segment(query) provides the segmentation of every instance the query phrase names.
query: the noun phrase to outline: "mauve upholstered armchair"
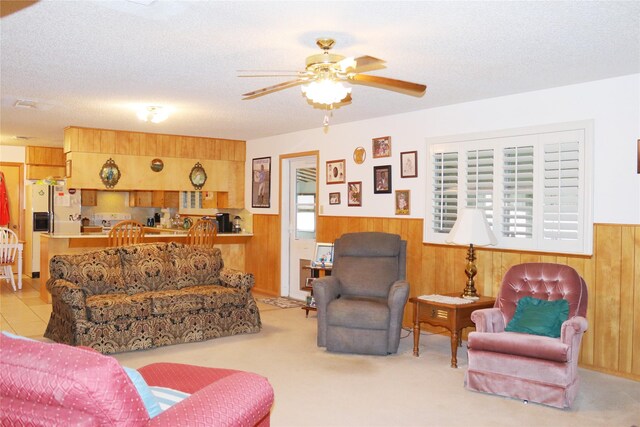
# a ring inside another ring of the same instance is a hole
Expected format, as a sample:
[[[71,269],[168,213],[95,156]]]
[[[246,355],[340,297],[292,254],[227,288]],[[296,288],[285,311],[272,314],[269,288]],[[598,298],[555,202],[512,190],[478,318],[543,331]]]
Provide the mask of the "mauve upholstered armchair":
[[[476,331],[469,334],[468,343],[468,369],[465,376],[465,387],[470,390],[485,392],[562,408],[571,407],[579,388],[578,369],[577,365],[581,340],[588,324],[586,318],[588,294],[585,282],[573,268],[565,265],[546,263],[528,263],[514,266],[505,274],[494,308],[474,311],[471,317],[476,326]],[[506,332],[505,328],[513,317],[519,300],[526,296],[551,301],[567,299],[569,308],[568,319],[562,323],[559,338],[515,332]]]
[[[409,293],[409,285],[406,280],[406,242],[397,235],[378,232],[346,233],[335,241],[332,275],[314,281],[313,286],[318,315],[317,345],[333,352],[385,355],[396,353],[399,345],[403,314]]]

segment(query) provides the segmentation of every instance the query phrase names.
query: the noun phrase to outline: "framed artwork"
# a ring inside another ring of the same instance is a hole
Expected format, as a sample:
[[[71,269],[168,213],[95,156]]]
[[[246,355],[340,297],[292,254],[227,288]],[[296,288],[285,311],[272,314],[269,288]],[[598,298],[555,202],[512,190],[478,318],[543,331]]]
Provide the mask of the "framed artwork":
[[[315,278],[313,277],[307,277],[305,283],[305,288],[302,289],[308,290],[312,289],[313,280],[314,282]]]
[[[329,204],[332,205],[339,205],[341,202],[341,193],[339,192],[331,192],[333,193],[329,193]]]
[[[316,243],[314,258],[312,265],[313,266],[331,267],[333,262],[333,253],[334,247],[333,243]]]
[[[67,178],[71,178],[72,176],[72,161],[71,159],[67,159],[65,163],[65,177]],[[640,171],[639,172],[640,174]]]
[[[410,190],[395,190],[395,215],[410,215]]]
[[[410,151],[408,152],[401,152],[400,157],[401,177],[404,178],[417,177],[417,151]]]
[[[391,136],[383,136],[385,137],[373,138],[372,141],[372,146],[373,158],[390,157],[391,155]]]
[[[365,161],[366,157],[366,150],[362,147],[360,146],[355,149],[353,155],[353,159],[356,164],[361,164]]]
[[[348,206],[362,206],[362,182],[360,181],[358,182],[349,182],[347,186],[348,186]]]
[[[252,207],[257,208],[270,208],[270,173],[271,157],[264,157],[262,158],[256,158],[252,160],[252,172],[253,176],[252,183]]]
[[[374,194],[387,193],[391,193],[392,189],[391,178],[391,165],[385,165],[383,166],[374,166],[373,170],[374,174]]]
[[[117,165],[113,159],[109,158],[103,165],[99,173],[101,179],[106,188],[110,189],[115,187],[121,177],[121,173]]]
[[[337,184],[345,182],[345,160],[343,159],[341,160],[334,160],[326,162],[326,184]]]

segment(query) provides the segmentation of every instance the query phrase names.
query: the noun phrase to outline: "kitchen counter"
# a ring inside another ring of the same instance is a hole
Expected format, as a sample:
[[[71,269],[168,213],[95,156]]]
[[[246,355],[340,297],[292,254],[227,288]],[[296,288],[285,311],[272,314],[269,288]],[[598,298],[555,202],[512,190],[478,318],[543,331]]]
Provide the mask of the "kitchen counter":
[[[108,232],[91,232],[78,234],[56,234],[42,233],[40,241],[40,294],[42,301],[51,302],[50,295],[46,289],[46,283],[49,277],[49,261],[54,255],[65,254],[76,254],[106,248],[108,244]],[[252,237],[253,233],[219,233],[216,238],[214,246],[221,250],[225,266],[229,268],[245,271],[245,245]],[[187,239],[187,230],[179,229],[166,229],[145,227],[145,242],[172,242],[185,243]]]

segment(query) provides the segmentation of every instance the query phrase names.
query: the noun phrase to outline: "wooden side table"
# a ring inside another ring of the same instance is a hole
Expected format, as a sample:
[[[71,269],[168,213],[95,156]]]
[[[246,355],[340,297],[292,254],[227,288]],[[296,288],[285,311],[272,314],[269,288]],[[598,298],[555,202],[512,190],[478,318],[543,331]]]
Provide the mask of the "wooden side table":
[[[419,357],[420,323],[427,323],[433,326],[438,326],[443,327],[451,332],[451,368],[457,368],[457,349],[460,344],[461,338],[461,332],[463,328],[474,326],[470,318],[472,312],[479,309],[490,308],[494,306],[495,299],[490,297],[483,297],[470,303],[464,304],[450,304],[420,299],[416,297],[411,297],[410,301],[413,305],[413,321],[414,347],[413,352],[414,356]],[[460,297],[460,293],[443,294],[452,297]]]
[[[314,266],[308,265],[310,266],[304,266],[303,269],[309,269],[311,272],[311,278],[315,279],[320,277],[320,272],[323,272],[323,276],[331,276],[332,267],[328,267]],[[309,311],[318,311],[315,305],[304,304],[306,306],[301,307],[306,313],[306,317],[308,318]],[[310,292],[311,299],[313,297],[313,293],[312,280],[311,282],[311,286],[306,286],[302,289]]]

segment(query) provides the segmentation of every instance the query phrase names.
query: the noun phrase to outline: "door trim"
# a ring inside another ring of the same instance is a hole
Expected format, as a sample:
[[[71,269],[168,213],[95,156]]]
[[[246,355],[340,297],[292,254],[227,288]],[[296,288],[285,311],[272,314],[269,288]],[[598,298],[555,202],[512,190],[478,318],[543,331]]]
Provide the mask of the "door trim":
[[[19,240],[24,241],[25,239],[24,221],[25,209],[25,182],[24,163],[12,162],[0,162],[0,167],[3,166],[18,167],[20,177],[19,182],[19,203],[18,210],[19,208],[18,223],[18,234]]]
[[[289,217],[283,213],[285,208],[282,204],[283,184],[283,165],[286,161],[300,157],[315,156],[316,162],[316,170],[319,171],[319,150],[308,151],[284,154],[279,155],[279,197],[278,204],[280,215],[281,234],[280,243],[280,278],[279,295],[283,296],[283,280],[289,280],[290,269],[289,260],[290,256],[289,251],[289,240],[283,238],[284,233],[288,236],[288,224],[283,224],[285,218]],[[316,193],[319,201],[319,178],[316,181]],[[319,206],[319,202],[316,205],[315,217],[317,225]],[[288,185],[286,191],[289,192]],[[290,209],[287,205],[286,210]]]

